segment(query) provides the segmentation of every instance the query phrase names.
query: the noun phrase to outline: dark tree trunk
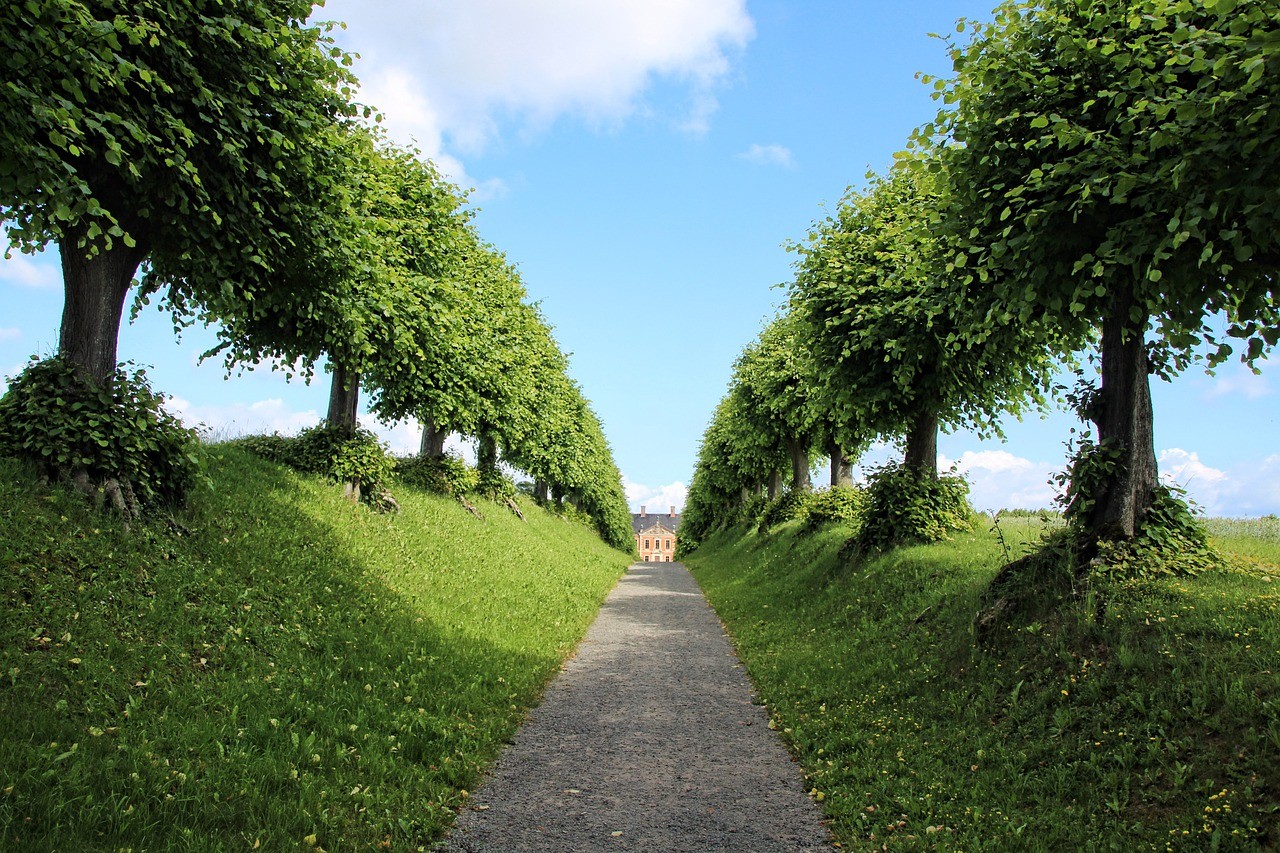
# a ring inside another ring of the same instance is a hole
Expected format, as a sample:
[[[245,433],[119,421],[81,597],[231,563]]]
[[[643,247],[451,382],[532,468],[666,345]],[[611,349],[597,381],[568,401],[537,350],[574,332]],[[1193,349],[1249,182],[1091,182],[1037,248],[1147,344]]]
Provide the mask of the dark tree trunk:
[[[427,418],[422,421],[423,433],[420,446],[420,457],[432,459],[439,459],[443,457],[445,441],[448,435],[448,430],[438,427],[434,420]]]
[[[767,495],[769,500],[775,500],[781,491],[782,485],[782,475],[779,470],[775,469],[770,472],[767,484]]]
[[[906,438],[906,445],[904,457],[904,466],[914,470],[922,476],[937,477],[937,441],[939,422],[936,411],[920,415],[910,426]]]
[[[798,440],[789,440],[786,445],[792,464],[792,476],[790,486],[793,491],[808,492],[812,490],[812,483],[810,474],[808,453],[804,443]]]
[[[830,486],[835,487],[851,487],[853,482],[852,475],[852,466],[848,458],[836,442],[829,442],[830,467]]]
[[[563,509],[564,503],[564,492],[562,487],[558,485],[552,485],[552,499],[558,509]]]
[[[118,239],[110,249],[101,249],[90,258],[86,249],[77,245],[87,228],[79,227],[59,241],[64,282],[64,305],[59,338],[59,353],[79,369],[84,376],[100,386],[112,375],[117,365],[118,341],[124,302],[139,265],[147,253],[140,245],[131,249]]]
[[[1149,378],[1149,364],[1144,340],[1145,318],[1137,331],[1132,331],[1128,301],[1122,301],[1103,323],[1102,340],[1101,386],[1096,410],[1092,415],[1098,430],[1100,444],[1119,451],[1115,474],[1100,484],[1087,523],[1087,534],[1092,541],[1133,538],[1150,507],[1158,481],[1158,468],[1154,448],[1153,415]]]
[[[356,431],[360,375],[358,371],[352,371],[335,362],[333,366],[327,421],[328,426],[352,434]]]
[[[483,434],[477,437],[477,466],[482,475],[495,473],[497,469],[497,449],[495,440],[491,435]]]
[[[535,480],[534,489],[534,497],[541,505],[547,505],[549,498],[549,487],[546,481],[542,480]]]

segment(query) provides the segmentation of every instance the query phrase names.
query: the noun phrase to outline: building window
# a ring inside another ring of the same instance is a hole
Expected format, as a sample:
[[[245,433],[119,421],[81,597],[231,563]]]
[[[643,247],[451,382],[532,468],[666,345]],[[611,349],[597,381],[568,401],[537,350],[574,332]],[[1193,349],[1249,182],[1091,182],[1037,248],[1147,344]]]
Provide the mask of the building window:
[[[670,551],[672,547],[670,539],[666,539],[668,540],[665,540],[665,549],[669,551]]]

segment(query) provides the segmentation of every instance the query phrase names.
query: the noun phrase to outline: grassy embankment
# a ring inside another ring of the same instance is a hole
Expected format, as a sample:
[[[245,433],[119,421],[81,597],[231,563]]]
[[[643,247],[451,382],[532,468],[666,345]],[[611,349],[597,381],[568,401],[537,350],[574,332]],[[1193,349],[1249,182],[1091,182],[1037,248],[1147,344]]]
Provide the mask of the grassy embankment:
[[[0,850],[420,849],[436,838],[581,635],[630,558],[603,545],[591,530],[525,504],[526,525],[503,508],[481,501],[483,524],[451,500],[397,487],[402,512],[382,517],[343,500],[338,488],[258,460],[242,450],[213,447],[213,492],[202,492],[176,526],[154,523],[126,535],[113,519],[91,513],[74,495],[36,487],[12,461],[0,464]]]
[[[728,628],[778,726],[797,755],[841,843],[854,849],[1027,850],[1111,849],[1142,850],[1270,849],[1280,845],[1280,525],[1273,520],[1210,523],[1217,547],[1242,557],[1232,572],[1050,592],[1042,611],[999,620],[979,643],[973,626],[984,590],[1004,561],[1026,552],[1038,536],[1036,519],[1001,519],[1005,546],[986,528],[939,545],[905,548],[846,564],[837,554],[851,530],[833,526],[805,538],[794,521],[763,537],[741,528],[712,538],[687,560]]]

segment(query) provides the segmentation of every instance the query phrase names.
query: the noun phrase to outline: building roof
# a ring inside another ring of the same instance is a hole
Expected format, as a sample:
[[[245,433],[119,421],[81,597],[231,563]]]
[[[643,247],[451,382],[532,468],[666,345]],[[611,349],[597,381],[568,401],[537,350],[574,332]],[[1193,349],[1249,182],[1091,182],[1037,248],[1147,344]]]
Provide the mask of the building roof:
[[[659,525],[674,532],[678,530],[681,514],[665,513],[632,513],[633,531],[638,534],[653,528]]]

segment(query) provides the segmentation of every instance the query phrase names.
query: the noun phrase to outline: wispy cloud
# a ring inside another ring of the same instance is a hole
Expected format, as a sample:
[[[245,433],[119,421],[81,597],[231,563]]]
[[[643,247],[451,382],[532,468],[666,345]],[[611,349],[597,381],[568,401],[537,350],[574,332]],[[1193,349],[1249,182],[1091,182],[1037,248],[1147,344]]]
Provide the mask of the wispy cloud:
[[[22,332],[20,328],[14,327],[5,327],[0,329],[0,341],[11,341],[20,339],[22,336]]]
[[[739,158],[758,165],[779,166],[786,168],[794,168],[795,164],[792,152],[786,147],[776,144],[763,145],[759,144],[752,144],[747,150],[739,154]]]

